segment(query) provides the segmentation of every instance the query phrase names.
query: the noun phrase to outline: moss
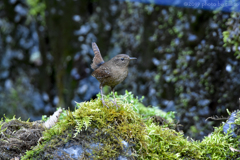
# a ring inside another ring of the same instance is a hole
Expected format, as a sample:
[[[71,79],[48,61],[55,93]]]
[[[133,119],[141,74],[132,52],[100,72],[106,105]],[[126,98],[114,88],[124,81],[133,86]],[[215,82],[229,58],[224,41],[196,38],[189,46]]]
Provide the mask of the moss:
[[[60,121],[52,128],[43,132],[43,137],[39,144],[29,151],[21,159],[50,159],[59,156],[55,151],[58,148],[65,145],[70,141],[93,151],[91,153],[86,151],[81,156],[87,159],[103,159],[116,158],[120,155],[127,157],[138,159],[227,159],[235,159],[239,157],[239,153],[230,150],[231,147],[237,149],[239,145],[239,141],[229,136],[222,133],[222,126],[215,128],[215,131],[210,135],[206,137],[201,141],[195,141],[189,138],[185,138],[183,134],[172,129],[170,129],[168,125],[160,125],[156,123],[154,117],[160,116],[162,113],[156,108],[152,108],[144,109],[138,98],[134,98],[132,94],[126,91],[126,94],[121,96],[116,95],[119,107],[117,110],[109,95],[104,98],[109,108],[103,106],[98,94],[98,99],[87,102],[77,103],[74,113],[65,109],[63,113],[60,117]],[[124,148],[123,141],[128,142],[131,153],[130,155],[123,152]],[[172,124],[173,113],[165,115]]]
[[[149,143],[148,148],[148,152],[147,156],[142,159],[197,159],[201,158],[201,155],[196,144],[195,145],[183,137],[184,136],[180,133],[170,129],[161,127],[154,124],[150,122],[148,126]]]
[[[199,142],[199,146],[204,157],[206,157],[209,159],[235,159],[240,157],[240,154],[235,152],[231,151],[231,147],[236,149],[237,148],[239,147],[239,142],[240,141],[236,140],[240,138],[233,138],[229,135],[224,135],[222,132],[223,129],[221,125],[219,128],[215,128],[215,131],[210,135],[204,138],[202,142]]]

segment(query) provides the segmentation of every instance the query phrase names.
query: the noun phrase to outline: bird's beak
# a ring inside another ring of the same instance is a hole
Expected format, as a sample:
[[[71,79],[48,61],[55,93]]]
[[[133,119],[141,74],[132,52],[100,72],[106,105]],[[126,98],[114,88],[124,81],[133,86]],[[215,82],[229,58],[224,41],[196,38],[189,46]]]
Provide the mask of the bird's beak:
[[[138,58],[132,57],[130,57],[129,60],[134,60]]]

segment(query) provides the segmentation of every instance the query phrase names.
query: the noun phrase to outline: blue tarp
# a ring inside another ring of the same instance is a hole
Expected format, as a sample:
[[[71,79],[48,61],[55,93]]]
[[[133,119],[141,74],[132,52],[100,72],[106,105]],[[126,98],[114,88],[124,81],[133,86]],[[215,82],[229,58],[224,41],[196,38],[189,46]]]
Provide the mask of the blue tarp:
[[[227,12],[231,12],[234,11],[239,12],[240,10],[240,1],[238,0],[127,0],[125,1],[132,2],[149,3],[155,4],[158,5],[175,6],[180,7],[184,7],[196,9],[211,10],[219,10]]]

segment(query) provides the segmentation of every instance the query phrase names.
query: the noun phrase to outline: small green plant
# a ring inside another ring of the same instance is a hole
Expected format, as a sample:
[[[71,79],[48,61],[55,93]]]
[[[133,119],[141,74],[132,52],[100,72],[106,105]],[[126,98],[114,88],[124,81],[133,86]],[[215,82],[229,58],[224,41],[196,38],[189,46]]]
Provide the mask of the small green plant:
[[[44,2],[39,0],[27,0],[27,4],[29,5],[29,13],[34,16],[40,15],[39,14],[43,17],[45,16],[44,11],[45,13],[46,6]]]

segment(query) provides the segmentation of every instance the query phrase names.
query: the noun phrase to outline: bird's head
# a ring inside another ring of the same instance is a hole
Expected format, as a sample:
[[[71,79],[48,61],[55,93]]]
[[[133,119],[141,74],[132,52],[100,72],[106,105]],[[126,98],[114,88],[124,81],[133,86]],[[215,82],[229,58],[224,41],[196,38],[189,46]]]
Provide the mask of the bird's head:
[[[112,58],[112,61],[116,66],[121,67],[127,67],[128,66],[130,61],[133,60],[138,59],[134,57],[129,57],[128,55],[124,54],[120,54]]]

